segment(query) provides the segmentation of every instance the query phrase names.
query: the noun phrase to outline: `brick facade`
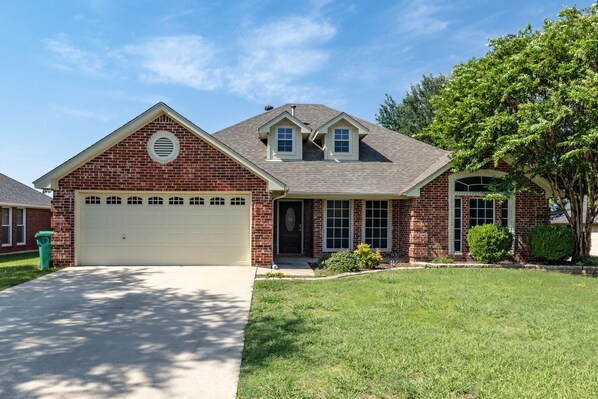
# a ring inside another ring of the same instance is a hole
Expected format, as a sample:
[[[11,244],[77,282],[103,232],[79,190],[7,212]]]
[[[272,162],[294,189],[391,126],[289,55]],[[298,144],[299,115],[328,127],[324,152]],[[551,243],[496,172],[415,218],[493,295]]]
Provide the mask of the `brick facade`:
[[[17,244],[17,224],[16,215],[17,209],[22,207],[12,207],[9,208],[12,215],[12,242],[10,246],[0,246],[0,254],[14,253],[17,252],[33,251],[38,249],[34,236],[39,231],[46,230],[50,230],[50,222],[51,214],[49,209],[29,208],[25,208],[25,234],[26,238],[25,245]],[[0,228],[0,242],[2,242],[2,231]]]
[[[449,177],[452,172],[446,172],[421,188],[419,198],[391,201],[392,252],[385,254],[408,260],[430,260],[440,256],[448,256],[449,246]],[[515,201],[515,237],[514,258],[519,261],[529,259],[529,254],[526,241],[530,229],[537,225],[549,223],[549,208],[543,192],[533,184],[532,192],[517,194]],[[322,255],[323,200],[314,200],[313,240],[314,256]],[[354,247],[362,241],[362,219],[363,199],[353,201],[353,241]],[[468,252],[466,239],[469,223],[469,201],[463,200],[462,205],[462,254],[452,258],[465,260]],[[495,212],[495,221],[500,222],[500,206],[497,202]],[[506,165],[501,165],[496,169],[505,171]],[[483,197],[468,196],[461,198],[466,199]]]
[[[134,191],[190,191],[246,191],[252,194],[252,222],[251,261],[253,265],[270,265],[272,258],[272,198],[267,189],[267,183],[178,124],[164,114],[61,179],[59,183],[59,189],[54,192],[52,207],[53,251],[52,256],[54,264],[60,266],[74,265],[75,253],[75,190]],[[165,130],[175,134],[180,143],[180,153],[177,159],[167,164],[160,164],[152,160],[148,154],[146,145],[151,135],[159,130]]]

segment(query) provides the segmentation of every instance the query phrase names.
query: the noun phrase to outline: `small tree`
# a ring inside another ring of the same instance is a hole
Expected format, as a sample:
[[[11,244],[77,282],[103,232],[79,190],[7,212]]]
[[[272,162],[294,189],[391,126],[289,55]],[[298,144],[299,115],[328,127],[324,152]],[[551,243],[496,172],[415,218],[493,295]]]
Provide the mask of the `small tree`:
[[[424,129],[428,127],[432,121],[433,116],[431,102],[432,97],[438,94],[440,90],[447,81],[447,77],[441,74],[437,76],[429,75],[423,75],[421,82],[411,86],[411,89],[405,95],[403,99],[400,103],[396,102],[391,95],[387,94],[384,103],[380,106],[379,113],[376,117],[377,121],[383,126],[387,128],[418,139],[433,145],[435,144],[433,137],[421,135]]]
[[[435,140],[453,153],[453,168],[460,170],[475,170],[504,159],[510,163],[512,170],[506,180],[507,186],[502,190],[514,192],[525,190],[527,178],[540,177],[548,183],[552,196],[568,220],[576,236],[574,259],[589,254],[592,223],[598,212],[598,4],[588,9],[565,8],[560,12],[558,20],[545,20],[543,31],[533,31],[529,26],[520,32],[490,41],[491,51],[482,58],[471,60],[454,68],[450,80],[433,101],[434,119],[428,130]]]

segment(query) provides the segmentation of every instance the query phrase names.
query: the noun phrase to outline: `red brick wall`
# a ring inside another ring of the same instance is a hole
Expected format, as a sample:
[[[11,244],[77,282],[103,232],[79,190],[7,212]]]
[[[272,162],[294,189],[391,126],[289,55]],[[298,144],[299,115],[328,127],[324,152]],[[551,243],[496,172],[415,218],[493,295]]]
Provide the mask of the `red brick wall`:
[[[75,197],[75,190],[152,191],[250,191],[252,195],[252,265],[270,265],[272,258],[272,200],[267,188],[267,183],[250,172],[172,120],[165,115],[155,120],[69,174],[59,181],[59,190],[55,190],[52,204],[53,252],[52,257],[55,265],[64,266],[74,265],[75,256],[74,217]],[[180,153],[177,159],[167,164],[160,164],[152,160],[147,152],[146,146],[151,135],[159,130],[166,130],[175,134],[180,143]]]
[[[26,231],[26,245],[17,245],[17,234],[16,211],[17,207],[11,207],[12,219],[12,245],[5,247],[0,246],[0,254],[37,250],[38,248],[34,237],[37,232],[43,230],[50,230],[50,220],[51,214],[49,209],[26,208],[25,214],[26,216],[26,223],[25,227]],[[0,228],[0,242],[2,242],[2,231]]]

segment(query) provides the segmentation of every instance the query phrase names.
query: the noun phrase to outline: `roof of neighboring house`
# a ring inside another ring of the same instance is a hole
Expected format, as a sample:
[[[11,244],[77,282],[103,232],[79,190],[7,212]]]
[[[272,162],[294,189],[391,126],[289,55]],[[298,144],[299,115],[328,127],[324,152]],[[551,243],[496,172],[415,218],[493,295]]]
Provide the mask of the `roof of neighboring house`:
[[[551,221],[552,224],[569,224],[569,223],[565,215],[564,214],[552,220]],[[583,207],[584,209],[583,222],[585,222],[587,213],[586,211],[587,205],[587,197],[584,198]],[[594,224],[598,224],[598,216],[594,218],[593,223]],[[567,210],[570,210],[570,205],[566,205]]]
[[[322,150],[309,140],[303,142],[303,161],[267,161],[267,144],[259,138],[257,129],[283,112],[292,112],[290,103],[263,113],[215,133],[215,137],[253,163],[277,178],[289,187],[289,194],[324,195],[335,194],[400,195],[405,193],[449,163],[449,153],[404,135],[356,117],[350,116],[370,130],[360,142],[359,153],[360,160],[339,162],[324,160]],[[340,111],[318,104],[296,104],[295,116],[314,130],[341,114]]]
[[[48,196],[5,175],[0,173],[0,206],[17,206],[45,208],[50,208],[51,201],[52,199]]]

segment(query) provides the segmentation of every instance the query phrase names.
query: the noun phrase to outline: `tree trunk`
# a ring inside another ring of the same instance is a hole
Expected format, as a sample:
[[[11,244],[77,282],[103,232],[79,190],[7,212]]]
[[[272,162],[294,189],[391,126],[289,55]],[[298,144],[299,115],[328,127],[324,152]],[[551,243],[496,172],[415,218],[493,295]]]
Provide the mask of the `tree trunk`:
[[[575,245],[572,257],[573,261],[577,260],[584,256],[588,256],[590,251],[591,230],[592,226],[591,223],[585,223],[584,218],[583,196],[578,196],[573,198],[570,203],[571,209],[571,214],[570,223],[574,233],[575,233]]]

